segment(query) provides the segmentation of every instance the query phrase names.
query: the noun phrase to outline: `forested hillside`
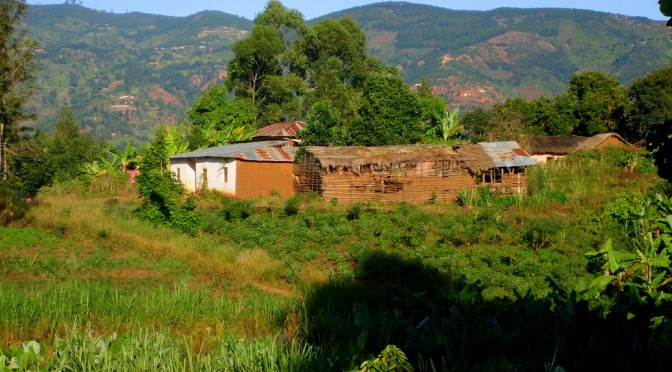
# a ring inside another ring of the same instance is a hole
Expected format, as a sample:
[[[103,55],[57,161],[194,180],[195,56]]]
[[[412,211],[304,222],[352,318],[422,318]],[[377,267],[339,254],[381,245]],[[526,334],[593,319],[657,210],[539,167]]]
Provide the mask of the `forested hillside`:
[[[509,97],[535,98],[541,95],[551,96],[563,91],[573,72],[597,70],[612,75],[626,85],[649,71],[668,65],[672,53],[669,33],[661,22],[588,11],[549,9],[499,9],[487,12],[457,11],[428,6],[394,2],[359,7],[328,15],[333,18],[348,16],[361,25],[368,37],[370,52],[384,63],[397,66],[408,84],[416,84],[423,76],[430,79],[436,92],[452,105],[469,106],[489,105]],[[32,6],[27,22],[31,35],[42,46],[35,58],[40,65],[38,76],[39,89],[30,106],[38,115],[37,128],[52,128],[59,107],[71,106],[85,130],[111,141],[129,138],[145,141],[159,124],[175,124],[181,121],[186,110],[210,83],[225,80],[233,43],[248,34],[252,26],[251,21],[220,12],[204,12],[186,17],[170,17],[137,13],[115,14],[92,10],[75,5]]]
[[[238,39],[245,36],[251,25],[250,21],[219,12],[204,12],[182,18],[133,13],[120,15],[91,10],[75,5],[32,6],[28,21],[31,37],[39,41],[41,48],[35,57],[39,64],[38,83],[40,87],[33,99],[32,106],[38,114],[37,126],[44,129],[52,126],[59,107],[71,106],[86,130],[97,136],[111,140],[117,137],[127,137],[144,140],[158,124],[173,124],[181,120],[187,107],[210,83],[221,81],[225,76],[226,64],[231,57],[231,45]]]

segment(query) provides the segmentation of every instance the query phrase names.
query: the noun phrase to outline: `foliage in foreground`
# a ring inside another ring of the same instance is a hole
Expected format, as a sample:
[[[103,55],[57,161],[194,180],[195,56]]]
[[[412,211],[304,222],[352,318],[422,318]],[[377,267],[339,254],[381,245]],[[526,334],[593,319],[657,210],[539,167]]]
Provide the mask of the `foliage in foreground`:
[[[145,371],[154,370],[177,371],[223,371],[227,370],[246,371],[300,371],[319,370],[321,366],[320,350],[307,344],[300,345],[289,342],[281,342],[273,338],[263,338],[251,341],[231,337],[219,341],[206,352],[202,352],[192,338],[172,338],[163,333],[142,329],[130,331],[122,336],[116,334],[97,336],[89,329],[80,329],[76,327],[69,330],[70,336],[56,339],[53,345],[49,345],[51,355],[47,357],[45,345],[32,341],[25,343],[20,347],[0,349],[0,370],[48,370],[101,371]]]

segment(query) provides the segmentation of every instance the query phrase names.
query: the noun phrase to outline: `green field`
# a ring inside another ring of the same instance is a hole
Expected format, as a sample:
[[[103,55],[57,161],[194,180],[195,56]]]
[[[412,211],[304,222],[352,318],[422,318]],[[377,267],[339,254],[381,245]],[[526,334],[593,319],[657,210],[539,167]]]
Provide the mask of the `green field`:
[[[665,283],[659,286],[660,298],[622,309],[617,295],[596,294],[584,285],[599,277],[602,263],[586,254],[601,249],[608,240],[622,252],[642,251],[640,235],[647,228],[665,236],[664,218],[652,227],[638,211],[644,204],[656,213],[672,213],[664,196],[666,184],[642,168],[628,167],[622,153],[581,153],[530,171],[530,195],[524,198],[502,198],[490,194],[488,188],[462,194],[458,204],[417,206],[404,204],[326,202],[313,195],[245,201],[209,194],[198,197],[197,232],[193,237],[141,220],[135,211],[141,204],[133,190],[111,197],[58,185],[39,193],[24,218],[0,229],[0,344],[0,367],[55,370],[351,370],[376,357],[388,344],[398,347],[417,370],[508,370],[622,366],[635,360],[656,370],[668,359],[671,328]],[[665,278],[670,277],[668,267],[654,266]],[[637,276],[641,271],[633,266],[628,275]]]

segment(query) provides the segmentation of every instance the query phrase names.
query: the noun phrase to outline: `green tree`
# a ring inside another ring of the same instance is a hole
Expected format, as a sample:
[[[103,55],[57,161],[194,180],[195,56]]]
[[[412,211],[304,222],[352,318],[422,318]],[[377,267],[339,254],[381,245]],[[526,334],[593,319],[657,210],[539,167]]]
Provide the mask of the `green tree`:
[[[167,130],[161,126],[157,131],[155,137],[143,152],[140,167],[141,172],[136,178],[139,193],[142,198],[142,203],[139,209],[140,216],[146,220],[167,225],[176,230],[192,235],[196,234],[198,227],[198,219],[195,213],[195,202],[192,197],[183,202],[182,197],[184,190],[179,182],[174,179],[172,174],[168,171],[169,163],[169,152],[167,140]]]
[[[80,174],[80,170],[83,164],[97,160],[101,156],[105,155],[104,147],[106,147],[102,141],[97,140],[90,136],[81,134],[80,131],[80,126],[74,115],[73,111],[68,108],[62,108],[55,126],[55,131],[52,137],[47,140],[46,145],[46,161],[52,162],[54,169],[54,181],[59,182],[74,179]]]
[[[355,145],[373,146],[417,143],[421,139],[423,134],[420,119],[420,107],[416,93],[412,92],[395,69],[391,68],[385,68],[376,73],[370,74],[365,80],[362,91],[363,95],[363,101],[359,113],[360,118],[350,126],[349,130]]]
[[[514,100],[508,100],[503,104],[495,105],[491,119],[491,126],[487,133],[487,141],[517,141],[521,146],[526,147],[527,124],[531,121],[532,112],[527,102],[522,99],[516,99]]]
[[[421,83],[417,86],[417,94],[419,106],[421,111],[420,116],[420,120],[423,127],[424,137],[424,142],[431,142],[444,137],[444,124],[447,124],[449,114],[446,109],[446,103],[442,98],[434,96],[432,92],[432,88],[428,79],[422,79]]]
[[[109,161],[105,156],[109,154],[104,150],[106,146],[103,141],[97,140],[90,136],[81,134],[78,123],[71,109],[62,108],[55,126],[56,128],[53,134],[38,133],[31,138],[27,138],[15,144],[11,148],[14,155],[9,162],[9,169],[13,176],[9,181],[23,195],[34,195],[41,187],[50,185],[56,182],[62,182],[74,179],[81,175],[83,170],[92,171],[87,166],[95,163],[99,166]]]
[[[478,142],[485,141],[489,130],[492,126],[493,115],[493,111],[484,109],[480,107],[466,113],[462,118],[462,123],[465,129],[470,132],[470,140],[473,142]]]
[[[30,84],[35,67],[32,60],[35,44],[26,39],[27,30],[22,23],[27,14],[28,6],[23,0],[0,1],[0,176],[2,180],[6,180],[8,176],[8,162],[9,154],[8,150],[10,143],[18,141],[19,137],[18,122],[32,117],[23,110],[23,106],[29,98],[32,92]]]
[[[660,10],[663,15],[672,17],[672,0],[659,0],[658,2],[660,6]],[[672,18],[667,22],[667,26],[670,27],[672,26]]]
[[[623,132],[630,141],[637,141],[644,139],[648,150],[653,151],[659,173],[663,178],[670,179],[672,175],[672,127],[672,66],[651,72],[646,76],[633,82],[628,91],[630,105],[627,115],[628,120]]]
[[[140,160],[138,152],[132,141],[128,140],[123,151],[121,151],[115,147],[110,148],[110,153],[114,156],[117,161],[113,162],[113,164],[115,167],[117,162],[118,162],[122,171],[126,171],[136,169]]]
[[[301,107],[297,101],[303,92],[303,79],[292,72],[290,64],[295,63],[296,58],[292,52],[292,46],[297,38],[303,33],[306,27],[302,16],[298,11],[286,9],[279,1],[272,0],[267,3],[265,10],[255,18],[254,25],[249,37],[237,41],[233,47],[234,56],[228,66],[229,76],[226,83],[228,88],[239,98],[249,98],[255,109],[256,121],[262,125],[284,119],[291,119],[285,114],[294,115],[298,114],[297,107]]]
[[[568,87],[568,93],[574,101],[576,106],[576,116],[579,121],[578,125],[573,134],[586,135],[616,131],[623,123],[625,108],[627,104],[627,97],[625,88],[621,86],[620,82],[616,79],[600,72],[587,72],[573,75]]]
[[[331,19],[321,20],[312,25],[301,39],[296,42],[295,54],[302,57],[295,59],[301,63],[294,64],[295,72],[305,78],[308,88],[303,106],[307,109],[312,108],[315,103],[322,101],[329,101],[334,109],[338,110],[343,124],[349,123],[356,120],[361,102],[361,95],[360,91],[365,77],[376,70],[381,65],[376,59],[368,55],[366,40],[366,36],[360,26],[350,18],[344,17],[337,20]]]
[[[255,109],[249,98],[231,98],[225,86],[216,84],[209,87],[202,96],[196,99],[192,107],[187,110],[187,115],[192,120],[188,121],[187,140],[190,149],[195,150],[201,148],[217,146],[233,142],[246,140],[252,137],[255,130]]]
[[[315,104],[309,114],[305,128],[298,133],[298,137],[302,140],[302,145],[313,146],[325,146],[330,145],[341,146],[346,145],[350,142],[347,133],[346,128],[342,127],[339,112],[333,108],[331,103],[327,101],[323,101]]]
[[[576,108],[576,101],[568,94],[562,94],[557,96],[551,101],[552,105],[545,110],[538,106],[538,121],[545,123],[544,130],[550,135],[567,135],[573,133],[579,125],[579,119],[575,116]]]
[[[38,133],[34,137],[17,142],[10,148],[13,155],[8,164],[9,171],[13,176],[7,181],[12,188],[17,191],[20,196],[24,196],[35,195],[40,188],[51,183],[56,169],[53,158],[49,156],[46,151],[46,144],[50,137],[42,133]]]
[[[460,130],[464,129],[461,123],[459,115],[459,108],[455,108],[448,112],[446,116],[442,119],[440,128],[441,136],[443,142],[447,142],[451,138],[455,137],[459,132]]]
[[[167,130],[163,127],[159,127],[155,134],[155,138],[147,146],[144,150],[141,155],[140,167],[142,174],[147,173],[150,171],[156,171],[162,174],[166,172],[169,167],[169,157],[167,139]]]

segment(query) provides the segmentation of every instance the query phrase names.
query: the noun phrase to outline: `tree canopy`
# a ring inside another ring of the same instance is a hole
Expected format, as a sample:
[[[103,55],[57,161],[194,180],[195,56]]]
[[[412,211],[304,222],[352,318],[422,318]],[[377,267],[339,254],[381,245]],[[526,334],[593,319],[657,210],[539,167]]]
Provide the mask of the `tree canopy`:
[[[646,76],[635,81],[630,88],[628,96],[630,101],[627,126],[623,134],[631,140],[636,141],[644,139],[649,150],[655,150],[655,156],[660,175],[669,180],[672,174],[672,66],[651,72]]]
[[[359,111],[359,119],[349,127],[354,144],[369,146],[373,146],[416,143],[421,139],[423,134],[420,119],[420,107],[417,96],[408,88],[397,71],[388,68],[367,76],[362,89],[363,95],[363,102]]]
[[[27,101],[32,92],[30,84],[35,67],[32,62],[33,52],[35,45],[26,38],[27,30],[23,24],[29,6],[23,0],[0,1],[0,177],[6,181],[8,173],[9,144],[18,141],[19,133],[18,122],[32,117],[24,111],[23,106]]]
[[[672,17],[672,4],[672,0],[659,0],[658,2],[660,6],[660,10],[663,15]],[[667,25],[668,27],[672,26],[672,19],[668,20]]]
[[[200,148],[217,146],[237,141],[247,140],[252,136],[255,130],[255,110],[250,98],[230,98],[226,86],[216,84],[209,87],[202,96],[196,99],[192,107],[187,110],[187,114],[191,120],[187,124],[189,149],[195,150]]]

